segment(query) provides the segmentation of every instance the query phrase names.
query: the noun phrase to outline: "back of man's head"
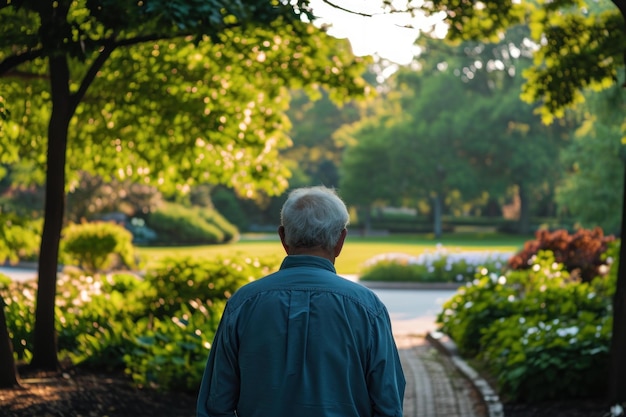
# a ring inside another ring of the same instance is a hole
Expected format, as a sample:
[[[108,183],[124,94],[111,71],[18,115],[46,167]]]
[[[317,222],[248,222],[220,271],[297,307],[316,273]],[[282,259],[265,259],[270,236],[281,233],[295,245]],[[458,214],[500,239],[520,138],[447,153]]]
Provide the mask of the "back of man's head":
[[[342,232],[349,222],[349,216],[346,206],[333,189],[322,186],[295,189],[291,192],[281,211],[281,224],[284,228],[285,238],[285,243],[294,248],[313,248],[320,247],[327,250],[332,250],[338,242]]]

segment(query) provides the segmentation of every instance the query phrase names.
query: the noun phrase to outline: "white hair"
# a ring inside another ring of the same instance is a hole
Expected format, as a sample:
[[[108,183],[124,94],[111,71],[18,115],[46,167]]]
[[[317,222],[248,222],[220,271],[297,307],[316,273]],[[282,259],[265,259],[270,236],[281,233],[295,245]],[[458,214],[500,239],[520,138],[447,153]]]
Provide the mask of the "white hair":
[[[315,186],[296,189],[292,191],[281,209],[281,224],[284,228],[285,242],[288,246],[298,248],[308,248],[321,247],[327,250],[332,250],[338,242],[342,232],[349,223],[349,214],[344,203],[333,189],[322,186]]]

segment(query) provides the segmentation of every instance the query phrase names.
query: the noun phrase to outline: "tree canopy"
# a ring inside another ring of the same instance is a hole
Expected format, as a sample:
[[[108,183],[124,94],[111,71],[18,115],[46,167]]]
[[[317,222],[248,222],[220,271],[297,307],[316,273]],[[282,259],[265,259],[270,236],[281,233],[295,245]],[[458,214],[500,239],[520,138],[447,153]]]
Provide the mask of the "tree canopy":
[[[134,2],[119,0],[76,0],[36,1],[25,0],[0,2],[0,23],[3,29],[0,45],[1,108],[0,164],[9,164],[27,161],[46,173],[45,217],[40,251],[34,349],[31,365],[43,368],[57,368],[54,316],[58,249],[63,220],[66,188],[71,185],[77,168],[118,179],[132,179],[164,188],[185,190],[191,183],[227,183],[247,195],[262,189],[274,194],[286,188],[287,170],[277,162],[277,150],[287,144],[285,110],[288,104],[287,89],[298,87],[312,92],[320,85],[327,86],[336,100],[365,93],[368,87],[361,77],[365,61],[352,55],[346,42],[332,38],[311,23],[314,18],[308,0],[283,3],[263,0],[202,2],[197,0]]]

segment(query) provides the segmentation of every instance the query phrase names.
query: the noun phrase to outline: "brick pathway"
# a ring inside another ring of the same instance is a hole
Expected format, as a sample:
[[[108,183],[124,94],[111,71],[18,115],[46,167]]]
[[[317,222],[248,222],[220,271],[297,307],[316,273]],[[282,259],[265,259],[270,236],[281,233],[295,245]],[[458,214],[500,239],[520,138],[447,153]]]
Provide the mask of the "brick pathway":
[[[477,391],[467,379],[462,376],[452,363],[449,358],[441,353],[422,336],[398,334],[396,340],[407,383],[404,402],[404,417],[487,417],[488,413]]]

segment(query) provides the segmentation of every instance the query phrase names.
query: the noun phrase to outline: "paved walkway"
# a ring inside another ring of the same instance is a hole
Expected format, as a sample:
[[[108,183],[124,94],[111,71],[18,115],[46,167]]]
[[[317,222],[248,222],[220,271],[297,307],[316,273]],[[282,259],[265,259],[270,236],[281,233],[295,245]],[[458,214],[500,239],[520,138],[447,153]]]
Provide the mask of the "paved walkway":
[[[407,383],[404,402],[404,417],[489,417],[488,411],[482,400],[479,392],[468,379],[464,377],[449,358],[438,350],[423,336],[401,334],[395,336]]]
[[[458,355],[455,345],[446,337],[436,332],[435,316],[431,307],[442,302],[436,298],[446,298],[450,296],[449,292],[439,293],[432,290],[422,291],[406,291],[414,288],[399,288],[401,292],[394,291],[394,287],[364,283],[378,293],[389,309],[394,333],[407,383],[404,401],[404,417],[503,417],[502,406],[498,397],[489,385]],[[392,291],[381,292],[380,289]]]

